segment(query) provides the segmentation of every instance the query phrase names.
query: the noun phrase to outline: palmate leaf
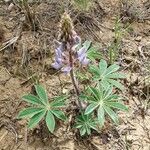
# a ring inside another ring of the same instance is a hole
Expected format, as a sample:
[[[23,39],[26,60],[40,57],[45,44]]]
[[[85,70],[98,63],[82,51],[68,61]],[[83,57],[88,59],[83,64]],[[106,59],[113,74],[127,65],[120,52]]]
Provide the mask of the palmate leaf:
[[[123,111],[128,111],[128,108],[124,105],[119,102],[107,102],[106,106],[107,105],[109,107],[115,108],[120,110]]]
[[[95,74],[94,75],[94,79],[99,79],[100,75],[100,72],[98,67],[94,65],[91,65],[90,68],[91,73]]]
[[[55,120],[53,115],[50,110],[49,112],[48,110],[46,117],[46,124],[50,132],[53,133],[55,128]]]
[[[43,108],[38,108],[31,107],[27,108],[19,112],[18,119],[24,118],[28,118],[29,116],[29,118],[42,111],[43,111]]]
[[[121,79],[125,78],[125,75],[122,73],[121,73],[116,72],[112,73],[106,76],[109,78],[118,79],[118,78]]]
[[[82,115],[77,116],[76,121],[75,128],[79,129],[81,137],[82,136],[86,134],[89,135],[91,134],[91,129],[96,130],[97,130],[96,122],[93,118],[91,114],[90,115],[86,115],[82,113],[80,114]]]
[[[111,79],[106,80],[111,84],[118,88],[122,90],[124,89],[124,86],[120,83],[118,81]]]
[[[107,67],[107,62],[105,60],[101,60],[99,64],[99,75],[102,77],[105,75]]]
[[[85,113],[85,115],[87,115],[94,111],[98,106],[97,103],[92,103],[86,108]]]
[[[108,108],[105,104],[105,106],[103,106],[106,112],[113,121],[117,124],[119,123],[118,117],[116,113],[109,107]]]
[[[120,67],[118,65],[114,64],[108,67],[106,72],[106,76],[110,75],[112,73],[117,72],[115,71],[119,70]],[[107,62],[104,60],[103,60],[103,61]]]
[[[53,100],[50,104],[50,106],[54,108],[58,108],[66,106],[65,101],[68,97],[66,96],[56,96],[58,97],[54,97]]]
[[[86,134],[86,127],[82,126],[80,129],[80,135],[82,136]]]
[[[96,48],[92,47],[87,51],[87,56],[90,60],[95,61],[96,59],[100,59],[102,57],[100,53]]]
[[[105,113],[103,107],[100,106],[98,109],[97,115],[98,117],[98,121],[101,127],[104,125],[105,119]]]
[[[113,86],[109,86],[105,89],[100,87],[101,86],[96,86],[98,87],[92,88],[89,93],[88,91],[89,96],[88,95],[86,96],[88,101],[88,99],[95,99],[88,102],[90,102],[90,103],[85,110],[84,115],[91,114],[91,113],[97,111],[97,116],[98,122],[101,127],[104,125],[105,119],[105,115],[107,115],[116,123],[118,123],[118,117],[116,113],[115,114],[114,109],[122,110],[123,111],[127,111],[127,107],[120,102],[120,97],[118,95],[114,94],[113,93]],[[87,98],[89,97],[90,97],[91,98]],[[97,96],[98,95],[100,96]]]
[[[95,98],[97,99],[101,98],[100,97],[99,91],[95,88],[91,87],[88,87],[87,91],[94,95]]]
[[[65,106],[65,101],[67,97],[68,96],[62,96],[54,97],[51,101],[51,103],[49,103],[47,94],[44,88],[40,85],[35,85],[36,93],[37,91],[37,96],[31,94],[23,96],[23,100],[27,102],[31,105],[35,105],[32,107],[30,107],[25,109],[19,112],[18,119],[24,118],[28,118],[30,119],[28,124],[28,128],[34,128],[43,118],[46,122],[47,126],[49,130],[52,134],[55,128],[55,117],[64,121],[66,120],[66,116],[65,115],[59,108]]]
[[[52,110],[51,112],[59,119],[63,120],[64,122],[66,119],[66,117],[64,113],[60,110]]]
[[[110,85],[112,85],[116,87],[121,90],[125,89],[124,88],[124,86],[117,80],[120,79],[125,78],[125,75],[122,73],[116,71],[118,71],[120,67],[118,65],[114,64],[108,67],[106,66],[108,66],[106,61],[102,59],[99,64],[99,67],[92,65],[90,66],[90,70],[93,75],[94,75],[93,77],[94,79],[99,80],[99,81],[101,85],[104,89]]]
[[[97,131],[96,121],[94,119],[94,122],[90,122],[88,125],[90,128],[96,131]]]
[[[43,119],[46,113],[46,110],[42,110],[42,111],[34,115],[30,120],[28,124],[28,128],[30,129],[35,127],[42,119],[42,117]]]
[[[42,101],[44,104],[48,104],[48,97],[46,92],[44,88],[40,85],[35,85],[36,93],[37,93],[39,97]]]
[[[22,99],[27,102],[35,105],[43,105],[43,104],[39,98],[31,94],[29,94],[24,96],[23,95]]]

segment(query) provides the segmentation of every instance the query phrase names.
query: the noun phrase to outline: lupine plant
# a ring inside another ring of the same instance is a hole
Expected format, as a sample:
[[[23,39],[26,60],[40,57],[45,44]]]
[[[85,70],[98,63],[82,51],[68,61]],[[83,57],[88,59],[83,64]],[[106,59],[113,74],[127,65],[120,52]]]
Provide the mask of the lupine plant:
[[[28,124],[28,128],[30,129],[35,127],[40,121],[44,119],[48,128],[52,134],[55,128],[55,118],[60,119],[64,121],[66,120],[64,113],[59,109],[65,106],[65,102],[64,101],[66,98],[66,96],[60,96],[52,98],[49,102],[49,100],[47,94],[45,90],[42,86],[38,85],[35,85],[35,89],[36,89],[37,96],[30,94],[24,96],[21,98],[31,106],[27,108],[26,108],[19,113],[18,119],[25,118],[26,118],[30,119]]]
[[[122,98],[115,94],[113,94],[113,88],[112,86],[108,86],[106,90],[100,85],[99,84],[96,88],[92,87],[88,87],[88,94],[84,96],[89,103],[88,107],[85,110],[85,115],[87,115],[91,113],[96,110],[97,111],[97,115],[98,121],[101,126],[103,126],[105,121],[105,112],[117,125],[118,121],[118,117],[114,111],[113,109],[118,109],[123,111],[127,111],[127,107],[123,105],[124,104],[120,101],[121,99]]]
[[[75,127],[80,130],[80,135],[82,136],[86,134],[89,135],[91,134],[91,131],[92,129],[97,131],[97,129],[98,131],[96,122],[95,118],[93,118],[91,114],[86,115],[85,116],[82,112],[81,115],[77,116],[76,120],[75,123],[76,121]]]
[[[78,98],[80,94],[80,92],[77,79],[76,78],[75,72],[76,66],[80,66],[83,67],[88,65],[90,61],[87,57],[87,51],[89,47],[85,44],[82,45],[81,43],[81,39],[77,34],[74,29],[74,27],[72,21],[70,17],[67,13],[63,13],[65,14],[63,15],[60,23],[60,28],[59,41],[56,41],[57,46],[55,50],[55,62],[51,65],[56,69],[61,69],[61,71],[67,74],[70,74],[71,79],[77,96]],[[76,102],[81,109],[83,107],[81,102],[77,97],[77,100]]]
[[[116,64],[110,65],[108,68],[108,65],[106,61],[102,59],[101,61],[100,61],[98,66],[92,65],[90,66],[90,70],[93,75],[93,79],[99,81],[100,81],[101,86],[106,89],[108,89],[106,88],[110,85],[112,85],[120,89],[121,90],[125,89],[124,88],[122,84],[118,81],[116,80],[125,78],[125,75],[122,73],[116,71],[118,71],[120,67]]]
[[[64,13],[61,19],[60,25],[59,27],[60,31],[59,32],[58,41],[55,41],[56,45],[54,62],[52,65],[53,68],[61,71],[67,75],[70,75],[71,80],[73,85],[76,96],[76,100],[75,100],[78,111],[74,127],[80,131],[80,136],[90,135],[92,130],[97,130],[105,125],[105,121],[108,115],[116,125],[119,121],[116,110],[127,111],[127,108],[120,99],[123,99],[114,92],[118,89],[122,90],[124,87],[118,80],[125,77],[123,73],[118,72],[119,66],[115,64],[108,66],[107,62],[102,59],[98,64],[97,60],[99,60],[97,56],[101,56],[91,47],[91,42],[87,41],[82,44],[81,39],[74,29],[72,21],[70,17],[67,13]],[[43,117],[46,121],[46,123],[50,132],[53,132],[55,127],[55,117],[65,121],[65,117],[66,118],[63,112],[59,108],[64,107],[64,101],[67,97],[57,97],[49,102],[45,91],[40,85],[36,85],[35,88],[38,96],[30,95],[24,96],[23,100],[34,105],[35,106],[26,109],[20,112],[19,118],[23,118],[27,117],[30,118],[29,124],[29,128],[35,127]],[[83,67],[91,76],[91,84],[87,86],[82,90],[78,81],[77,74]]]

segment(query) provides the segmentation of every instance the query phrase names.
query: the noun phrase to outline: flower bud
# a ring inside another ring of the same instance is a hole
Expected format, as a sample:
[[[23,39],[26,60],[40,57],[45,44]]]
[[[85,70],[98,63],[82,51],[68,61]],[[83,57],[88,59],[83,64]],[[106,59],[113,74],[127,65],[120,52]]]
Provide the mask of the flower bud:
[[[69,15],[68,13],[67,15],[66,11],[62,16],[60,23],[60,31],[59,40],[63,42],[71,42],[73,35],[74,33],[75,35],[74,27],[71,19]]]

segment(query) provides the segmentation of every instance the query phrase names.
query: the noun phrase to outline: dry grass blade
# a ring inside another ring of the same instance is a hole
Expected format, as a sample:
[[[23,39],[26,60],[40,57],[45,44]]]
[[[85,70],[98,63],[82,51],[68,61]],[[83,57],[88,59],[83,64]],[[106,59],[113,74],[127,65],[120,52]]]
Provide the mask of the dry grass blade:
[[[3,44],[5,46],[2,46],[2,49],[1,47],[0,52],[7,48],[8,47],[16,43],[19,38],[19,36],[15,36],[17,37],[14,37],[8,41]]]

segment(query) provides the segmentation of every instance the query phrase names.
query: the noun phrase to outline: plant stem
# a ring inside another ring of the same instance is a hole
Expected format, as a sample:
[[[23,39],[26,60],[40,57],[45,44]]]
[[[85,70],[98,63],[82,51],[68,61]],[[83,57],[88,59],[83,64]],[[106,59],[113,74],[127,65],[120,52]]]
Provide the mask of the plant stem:
[[[78,98],[77,100],[77,104],[79,107],[81,111],[82,109],[82,105],[79,99],[80,91],[79,89],[77,80],[74,73],[74,66],[72,56],[72,52],[70,49],[69,53],[69,57],[70,67],[72,68],[70,72],[70,76],[72,81],[72,83],[74,87],[74,89]]]

